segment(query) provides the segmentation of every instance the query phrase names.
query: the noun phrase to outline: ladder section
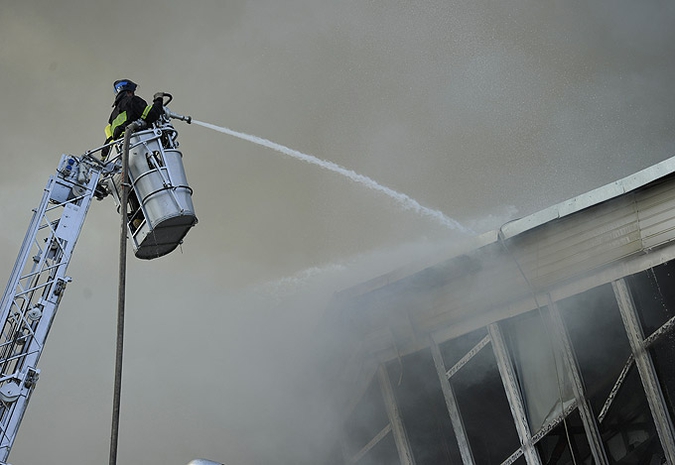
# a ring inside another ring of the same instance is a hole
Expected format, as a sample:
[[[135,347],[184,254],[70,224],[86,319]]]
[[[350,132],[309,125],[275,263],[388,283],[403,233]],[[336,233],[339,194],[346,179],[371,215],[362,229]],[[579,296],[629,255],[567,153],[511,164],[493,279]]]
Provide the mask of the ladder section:
[[[102,165],[89,156],[78,157],[63,155],[55,175],[50,176],[39,206],[34,212],[25,237],[1,302],[0,316],[0,463],[5,465],[32,392],[39,376],[37,364],[66,286],[70,279],[65,274],[101,175]]]

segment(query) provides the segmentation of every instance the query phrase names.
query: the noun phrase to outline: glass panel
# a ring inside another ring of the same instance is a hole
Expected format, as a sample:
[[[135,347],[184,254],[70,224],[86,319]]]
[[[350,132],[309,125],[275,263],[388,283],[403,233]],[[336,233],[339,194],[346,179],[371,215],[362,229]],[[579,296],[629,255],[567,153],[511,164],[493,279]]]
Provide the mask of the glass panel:
[[[650,352],[653,362],[666,403],[669,412],[672,420],[675,420],[675,333],[671,332],[663,337],[651,347]]]
[[[475,346],[485,337],[488,335],[487,328],[479,328],[479,329],[447,342],[439,346],[440,350],[442,354],[446,369],[450,369],[458,362]]]
[[[400,464],[400,461],[393,436],[390,432],[389,434],[370,450],[366,455],[356,462],[357,465],[393,465]]]
[[[491,345],[489,344],[481,350],[461,369],[450,380],[454,390],[476,464],[497,464],[502,462],[520,447],[519,441]],[[486,333],[481,334],[476,332],[443,344],[444,353],[455,354],[456,361],[463,356],[462,350],[470,350]]]
[[[502,326],[508,348],[511,354],[527,412],[531,430],[533,433],[539,430],[547,421],[551,421],[562,413],[562,403],[566,406],[574,401],[573,391],[559,350],[554,346],[555,342],[548,309],[544,307],[541,311],[535,310],[505,321]]]
[[[586,393],[596,414],[601,410],[603,405],[630,355],[631,351],[611,285],[605,285],[563,300],[557,303],[570,337],[586,388]]]
[[[636,367],[633,365],[607,415],[600,425],[600,431],[608,452],[608,457],[611,463],[624,464],[659,464],[666,463],[662,448],[655,430],[647,402]]]
[[[338,444],[332,449],[331,449],[323,465],[344,465],[345,463],[339,444]]]
[[[617,384],[631,351],[611,285],[605,285],[558,302],[558,306],[567,327],[592,409],[597,418],[605,405],[610,405],[599,424],[599,429],[611,463],[624,464],[660,463],[651,460],[661,460],[662,452],[637,371],[634,363],[622,383]],[[610,404],[610,394],[615,386],[621,385]]]
[[[365,394],[358,403],[348,420],[345,423],[343,434],[348,458],[352,457],[374,438],[379,432],[389,424],[389,422],[377,380],[374,380],[370,385]],[[397,454],[396,449],[394,443],[394,453]],[[387,436],[391,436],[390,432]]]
[[[675,315],[675,287],[673,283],[675,279],[675,262],[671,262],[631,276],[626,279],[631,291],[643,329],[644,334],[648,336]],[[650,353],[671,418],[675,418],[675,331],[671,330],[669,333],[662,335],[658,341],[650,348]]]
[[[461,458],[443,395],[430,350],[428,349],[404,357],[401,361],[392,361],[387,368],[415,460],[417,465],[461,464]]]
[[[675,263],[670,262],[631,276],[627,277],[626,280],[637,308],[645,337],[651,334],[671,318],[675,316],[675,288],[672,284],[675,280]]]
[[[590,449],[578,410],[574,410],[569,416],[536,444],[543,464],[558,465],[589,464],[593,463],[592,457]]]

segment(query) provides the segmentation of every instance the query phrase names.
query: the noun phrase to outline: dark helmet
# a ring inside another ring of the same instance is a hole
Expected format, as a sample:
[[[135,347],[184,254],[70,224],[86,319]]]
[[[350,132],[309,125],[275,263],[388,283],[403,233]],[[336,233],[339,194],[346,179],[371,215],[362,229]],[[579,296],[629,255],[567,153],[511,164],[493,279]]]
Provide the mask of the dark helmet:
[[[134,92],[137,88],[137,84],[132,81],[128,79],[122,79],[114,82],[113,85],[115,94],[118,95],[123,91],[130,91]]]

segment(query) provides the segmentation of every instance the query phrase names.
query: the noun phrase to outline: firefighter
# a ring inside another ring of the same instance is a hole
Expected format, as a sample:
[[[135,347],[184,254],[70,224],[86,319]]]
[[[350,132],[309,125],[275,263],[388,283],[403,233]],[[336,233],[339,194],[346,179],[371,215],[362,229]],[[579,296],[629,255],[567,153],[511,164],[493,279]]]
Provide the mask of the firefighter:
[[[105,143],[106,144],[123,136],[126,126],[139,119],[143,120],[149,125],[156,121],[161,115],[163,111],[163,93],[159,92],[153,95],[153,105],[148,105],[145,100],[135,94],[137,84],[128,79],[121,79],[113,83],[115,98],[113,105],[113,110],[109,118],[105,131],[106,138]],[[110,147],[105,147],[102,151],[102,159],[105,160],[109,154]]]

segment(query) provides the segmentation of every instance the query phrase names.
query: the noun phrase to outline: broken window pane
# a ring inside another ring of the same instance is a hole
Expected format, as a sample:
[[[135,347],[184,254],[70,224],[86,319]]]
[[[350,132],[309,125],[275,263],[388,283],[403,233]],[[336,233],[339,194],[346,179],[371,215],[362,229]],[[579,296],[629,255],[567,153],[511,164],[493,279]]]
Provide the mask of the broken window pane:
[[[563,405],[568,407],[574,400],[573,392],[560,351],[555,345],[555,340],[548,309],[546,307],[506,320],[502,325],[506,342],[510,351],[529,420],[531,430],[534,434],[545,424],[554,420],[563,410]]]
[[[488,344],[473,356],[450,380],[456,395],[459,410],[463,420],[476,464],[501,463],[520,447],[519,439],[516,431],[491,344]],[[487,334],[486,328],[444,343],[441,348],[447,368],[457,362]]]

